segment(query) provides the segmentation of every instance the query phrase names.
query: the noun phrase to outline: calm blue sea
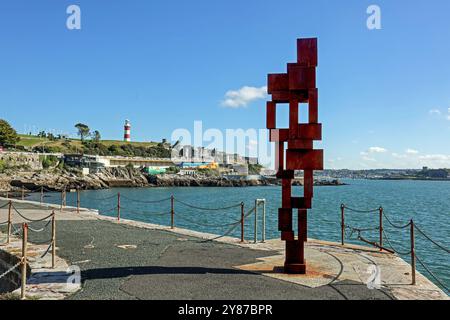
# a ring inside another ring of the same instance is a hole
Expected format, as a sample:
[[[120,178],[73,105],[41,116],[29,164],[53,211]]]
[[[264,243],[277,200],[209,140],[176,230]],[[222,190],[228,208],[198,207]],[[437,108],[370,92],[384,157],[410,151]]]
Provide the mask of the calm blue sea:
[[[406,224],[411,218],[427,234],[446,248],[450,248],[450,182],[434,181],[387,181],[365,180],[347,180],[345,186],[324,186],[315,188],[313,207],[308,217],[309,237],[340,242],[340,204],[344,203],[351,207],[362,209],[372,209],[382,206],[390,219],[397,224]],[[277,209],[280,205],[280,187],[216,188],[177,187],[175,188],[121,188],[106,190],[81,192],[81,206],[100,210],[101,214],[116,216],[117,192],[121,192],[121,216],[125,218],[165,225],[170,225],[170,199],[156,204],[145,202],[168,198],[173,194],[175,198],[185,203],[208,208],[224,207],[244,202],[246,212],[254,205],[255,198],[266,198],[267,213],[266,218],[266,238],[278,238],[277,221]],[[240,207],[216,211],[209,211],[192,208],[175,200],[175,226],[218,234],[222,234],[230,230],[229,226],[216,226],[232,223],[240,219]],[[450,288],[450,255],[425,239],[420,233],[416,232],[416,251],[420,259],[428,265],[432,272]],[[354,213],[346,211],[346,224],[360,228],[377,227],[379,222],[378,213]],[[391,242],[398,251],[409,252],[409,228],[401,230],[394,229],[385,220],[384,227]],[[253,227],[254,215],[246,220],[246,239],[253,239]],[[60,194],[46,194],[45,202],[60,203]],[[370,231],[362,234],[365,238],[378,241],[378,231]],[[76,206],[76,193],[67,193],[67,205]],[[238,227],[230,233],[236,237],[240,237],[240,228]],[[294,187],[293,193],[301,195],[302,187]],[[32,194],[29,200],[39,200],[39,194]],[[433,280],[418,263],[419,270]],[[356,239],[347,242],[359,243]],[[405,260],[409,262],[409,256],[404,256]]]

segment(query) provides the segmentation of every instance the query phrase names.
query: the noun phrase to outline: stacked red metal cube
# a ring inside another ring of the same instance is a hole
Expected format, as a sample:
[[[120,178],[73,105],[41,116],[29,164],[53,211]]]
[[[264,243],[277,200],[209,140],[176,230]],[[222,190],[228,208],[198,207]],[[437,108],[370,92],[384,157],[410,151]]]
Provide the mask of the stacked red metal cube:
[[[268,92],[272,97],[271,101],[267,102],[267,127],[270,132],[270,141],[275,142],[276,156],[275,166],[277,171],[277,177],[282,180],[282,206],[279,210],[279,231],[281,231],[281,239],[286,242],[286,256],[284,270],[288,273],[306,273],[306,262],[304,258],[304,244],[307,240],[307,210],[311,209],[313,194],[313,170],[323,170],[323,150],[313,150],[313,140],[322,140],[322,126],[318,121],[318,91],[316,87],[316,68],[318,64],[317,43],[317,38],[297,39],[297,63],[287,63],[287,73],[268,75]],[[276,114],[277,104],[289,104],[289,128],[276,128]],[[300,170],[304,172],[303,196],[292,196],[292,182],[295,172]],[[294,209],[298,214],[298,232],[296,237],[294,230],[293,223]],[[307,115],[299,114],[299,104],[308,104]]]

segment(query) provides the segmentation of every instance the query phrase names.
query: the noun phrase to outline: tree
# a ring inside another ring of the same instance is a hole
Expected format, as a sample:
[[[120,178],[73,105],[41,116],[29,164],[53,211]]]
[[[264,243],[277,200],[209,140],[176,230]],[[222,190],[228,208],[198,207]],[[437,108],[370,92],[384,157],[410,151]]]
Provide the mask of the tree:
[[[78,130],[78,134],[80,137],[82,142],[84,141],[85,137],[89,136],[90,129],[89,128],[87,125],[80,123],[79,123],[75,125],[75,129],[76,127]]]
[[[10,125],[6,120],[0,119],[0,145],[7,146],[12,146],[16,144],[20,139],[16,132]]]
[[[101,139],[101,135],[99,131],[97,130],[96,130],[92,133],[91,137],[92,135],[92,140],[96,142],[99,142]]]

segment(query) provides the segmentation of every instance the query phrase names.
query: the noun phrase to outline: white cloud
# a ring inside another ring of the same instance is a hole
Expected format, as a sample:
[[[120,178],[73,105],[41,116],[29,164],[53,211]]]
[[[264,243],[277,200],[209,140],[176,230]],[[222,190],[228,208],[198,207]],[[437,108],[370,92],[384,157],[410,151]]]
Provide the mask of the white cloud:
[[[250,103],[256,100],[263,99],[267,98],[267,86],[259,87],[261,88],[245,86],[237,90],[229,90],[225,95],[225,99],[221,102],[222,106],[233,108],[246,107]]]
[[[365,152],[363,151],[359,153],[361,154],[359,155],[364,156],[368,156],[368,152]]]
[[[448,111],[447,120],[450,120],[450,108],[448,108]]]
[[[450,155],[436,154],[432,155],[427,155],[421,156],[418,158],[422,160],[435,161],[449,161],[450,159]]]
[[[431,109],[430,111],[429,109],[429,114],[432,115],[441,115],[441,111],[437,109]]]
[[[419,151],[413,149],[409,149],[409,147],[406,151],[406,153],[410,155],[414,155],[419,153]]]
[[[405,155],[400,154],[396,153],[392,153],[392,156],[395,158],[400,159],[404,159],[408,157]]]
[[[366,156],[364,156],[361,158],[365,161],[376,162],[376,159]]]
[[[370,147],[368,151],[370,152],[368,153],[383,153],[387,152],[387,149],[380,147]]]

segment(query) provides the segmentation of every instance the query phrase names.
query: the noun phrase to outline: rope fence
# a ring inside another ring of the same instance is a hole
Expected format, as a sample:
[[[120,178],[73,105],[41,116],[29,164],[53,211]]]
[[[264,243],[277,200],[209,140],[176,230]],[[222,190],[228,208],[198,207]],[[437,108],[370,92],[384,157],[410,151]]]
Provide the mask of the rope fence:
[[[450,291],[441,279],[440,279],[432,272],[427,264],[417,256],[415,246],[415,230],[419,233],[427,240],[446,253],[450,253],[450,250],[438,242],[433,239],[418,226],[412,219],[407,224],[402,224],[394,223],[384,211],[383,206],[376,209],[363,210],[355,209],[344,204],[341,204],[341,242],[344,246],[346,238],[351,239],[356,232],[357,236],[356,239],[374,246],[383,251],[383,250],[403,256],[411,256],[411,266],[412,284],[416,285],[416,259],[424,269],[436,282],[436,283],[448,293]],[[346,210],[351,212],[362,213],[378,213],[379,221],[379,226],[371,228],[361,228],[353,227],[345,223],[345,214]],[[383,226],[383,221],[387,221],[389,225],[399,232],[401,232],[406,229],[409,229],[410,243],[410,248],[406,249],[405,247],[400,245],[401,249],[394,245]],[[362,236],[362,232],[374,231],[379,230],[379,241],[376,242],[368,240]],[[387,242],[388,248],[383,246],[384,239]]]

